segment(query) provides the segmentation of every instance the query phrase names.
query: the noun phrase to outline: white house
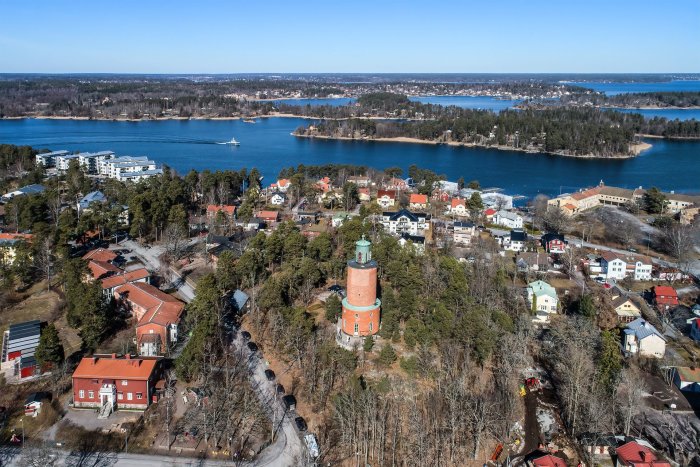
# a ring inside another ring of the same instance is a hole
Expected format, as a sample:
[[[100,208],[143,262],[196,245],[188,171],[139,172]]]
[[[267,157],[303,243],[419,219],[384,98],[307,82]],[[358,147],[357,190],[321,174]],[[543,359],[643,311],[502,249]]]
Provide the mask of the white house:
[[[377,196],[377,202],[381,207],[385,208],[394,207],[396,199],[396,195],[395,191],[387,190],[379,190]]]
[[[413,245],[417,253],[422,254],[425,249],[425,237],[417,235],[411,235],[407,233],[402,233],[398,241],[402,248],[409,244]]]
[[[605,251],[601,253],[600,264],[602,274],[609,279],[621,280],[629,276],[636,280],[651,280],[652,268],[652,262],[650,258],[639,255],[625,255],[613,252]]]
[[[505,250],[519,252],[525,250],[525,244],[527,240],[527,234],[523,230],[517,229],[512,229],[509,233],[503,240],[503,246]]]
[[[103,203],[107,201],[106,196],[100,191],[93,191],[86,195],[76,203],[77,211],[79,215],[82,213],[90,210],[90,205],[93,203]]]
[[[476,234],[476,228],[474,222],[464,221],[455,221],[453,225],[453,239],[454,243],[464,245],[469,245]]]
[[[382,223],[386,232],[396,235],[407,233],[414,236],[423,235],[429,226],[430,219],[430,215],[422,213],[413,213],[404,209],[397,212],[384,212],[382,215]]]
[[[450,214],[461,217],[468,216],[469,212],[466,206],[465,200],[460,198],[453,198],[447,211],[446,214]]]
[[[528,284],[526,289],[528,301],[535,315],[533,322],[541,324],[548,323],[551,315],[557,313],[558,307],[558,297],[555,288],[543,281],[539,280]]]
[[[642,318],[638,318],[627,325],[623,332],[624,336],[624,342],[623,347],[625,351],[631,354],[638,354],[647,357],[663,358],[665,351],[665,344],[666,340],[658,330],[647,321]]]
[[[504,226],[513,229],[523,229],[523,220],[522,216],[512,212],[501,210],[496,213],[493,218],[493,222],[498,225]]]
[[[56,157],[61,156],[69,155],[69,151],[64,150],[56,151],[45,153],[35,155],[35,161],[36,165],[42,165],[47,168],[50,167],[55,167],[56,163]]]
[[[284,193],[278,192],[274,192],[270,198],[270,204],[278,206],[280,206],[284,204],[286,200],[286,196]]]

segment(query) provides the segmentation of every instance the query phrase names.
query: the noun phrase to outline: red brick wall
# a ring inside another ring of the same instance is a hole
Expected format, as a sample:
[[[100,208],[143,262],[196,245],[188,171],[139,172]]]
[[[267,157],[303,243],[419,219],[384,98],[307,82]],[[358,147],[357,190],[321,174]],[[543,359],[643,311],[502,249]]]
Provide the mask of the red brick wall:
[[[377,268],[364,269],[354,268],[350,266],[347,269],[347,299],[350,304],[356,306],[371,306],[376,302],[377,294]]]
[[[139,405],[147,408],[150,402],[150,396],[148,393],[148,388],[147,381],[127,380],[127,384],[123,384],[123,380],[116,380],[117,394],[117,410],[120,406],[135,406]],[[94,379],[73,377],[73,394],[74,402],[76,407],[98,407],[102,405],[99,399],[99,392],[102,385],[103,378]],[[136,393],[142,393],[142,399],[137,399]],[[89,391],[93,391],[93,399],[89,398]],[[132,400],[128,400],[128,393],[132,393]],[[83,398],[80,397],[80,390],[84,391]],[[123,399],[118,399],[121,392]]]

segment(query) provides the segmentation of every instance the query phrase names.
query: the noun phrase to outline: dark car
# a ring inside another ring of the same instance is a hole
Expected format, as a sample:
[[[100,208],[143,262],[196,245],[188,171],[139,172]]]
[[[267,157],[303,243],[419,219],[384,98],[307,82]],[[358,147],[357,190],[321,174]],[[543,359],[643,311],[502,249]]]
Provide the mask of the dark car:
[[[284,406],[287,410],[294,410],[296,405],[296,400],[295,396],[291,395],[287,395],[282,398],[282,402]]]
[[[258,351],[258,345],[253,342],[249,342],[247,345],[248,349],[252,352],[254,353]]]
[[[273,370],[267,369],[264,373],[268,381],[274,381],[275,379],[275,374]]]
[[[242,338],[246,341],[249,341],[251,338],[251,334],[247,331],[242,331],[241,334]]]
[[[305,421],[302,417],[296,417],[294,421],[296,426],[298,430],[303,432],[307,430],[307,425]]]
[[[276,387],[276,391],[278,395],[284,395],[285,393],[285,389],[283,385],[281,384],[277,384]]]

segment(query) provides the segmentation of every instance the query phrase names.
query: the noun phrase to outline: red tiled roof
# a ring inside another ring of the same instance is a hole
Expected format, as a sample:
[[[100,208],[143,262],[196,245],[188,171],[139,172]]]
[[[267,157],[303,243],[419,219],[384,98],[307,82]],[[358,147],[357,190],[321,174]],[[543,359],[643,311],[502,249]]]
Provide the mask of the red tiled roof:
[[[92,250],[83,256],[83,259],[107,262],[114,260],[118,255],[112,251],[102,248],[97,248],[99,249]]]
[[[229,205],[208,205],[206,210],[208,214],[215,214],[219,212],[220,211],[222,211],[230,216],[231,216],[235,213],[236,207],[237,206]]]
[[[383,197],[385,196],[391,199],[395,199],[396,195],[394,191],[390,190],[378,190],[377,197],[378,199]]]
[[[108,277],[102,280],[102,289],[109,289],[123,285],[127,283],[144,279],[150,276],[150,272],[145,268],[141,268],[121,274]]]
[[[154,372],[157,360],[153,359],[124,358],[102,357],[83,357],[80,363],[73,374],[73,378],[100,378],[120,380],[148,380]]]
[[[138,325],[153,323],[165,325],[179,320],[184,308],[184,303],[169,295],[161,291],[157,288],[149,284],[141,282],[132,282],[119,287],[115,290],[115,294],[122,296],[127,300],[146,310],[146,311],[139,321]]]
[[[423,194],[411,194],[410,196],[409,203],[414,204],[427,204],[428,200],[428,199],[427,195]]]
[[[592,189],[588,189],[581,192],[573,193],[572,198],[579,201],[583,199],[588,198],[595,195],[599,193],[599,189],[597,188],[590,188]]]
[[[618,462],[625,466],[644,467],[670,467],[670,464],[666,462],[660,461],[651,449],[634,441],[631,441],[616,449],[616,453],[618,458]]]
[[[108,262],[95,260],[90,260],[88,263],[88,267],[94,279],[99,279],[107,274],[112,273],[118,274],[122,272],[121,269]]]
[[[572,211],[576,209],[576,208],[577,207],[570,203],[566,203],[563,207],[569,210],[573,210]]]
[[[496,210],[492,208],[489,208],[484,211],[484,215],[488,217],[488,216],[492,216],[496,214],[497,211]]]
[[[558,457],[549,454],[538,458],[533,461],[533,465],[536,467],[567,467],[566,462],[562,459]]]
[[[275,221],[277,220],[279,216],[279,212],[277,211],[259,211],[256,216],[264,220],[271,220]]]
[[[282,187],[284,187],[290,184],[290,180],[288,179],[279,179],[277,182],[277,186]]]
[[[455,208],[460,205],[465,206],[465,202],[463,199],[459,198],[453,198],[451,201],[451,207],[454,208]]]
[[[33,236],[32,234],[16,233],[0,233],[0,240],[16,240],[23,239],[28,241],[32,241]]]

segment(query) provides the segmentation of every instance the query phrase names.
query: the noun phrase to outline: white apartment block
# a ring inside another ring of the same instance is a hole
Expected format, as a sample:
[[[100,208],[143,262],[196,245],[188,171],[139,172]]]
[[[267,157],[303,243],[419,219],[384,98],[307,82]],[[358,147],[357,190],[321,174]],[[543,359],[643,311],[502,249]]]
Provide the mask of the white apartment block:
[[[601,271],[608,279],[622,280],[626,277],[630,277],[636,280],[651,280],[652,268],[652,263],[651,259],[645,256],[637,255],[625,255],[612,252],[602,252],[600,261]]]

